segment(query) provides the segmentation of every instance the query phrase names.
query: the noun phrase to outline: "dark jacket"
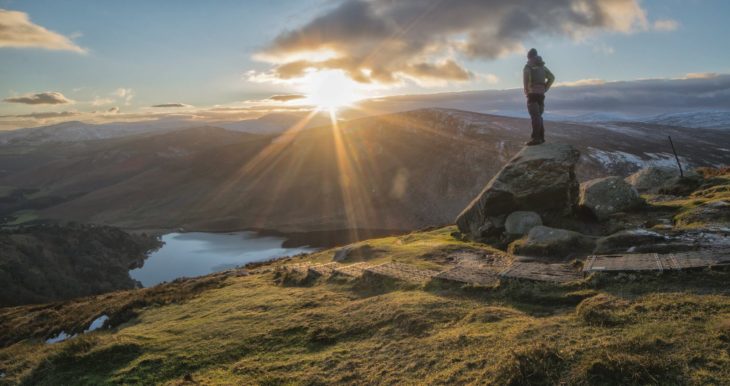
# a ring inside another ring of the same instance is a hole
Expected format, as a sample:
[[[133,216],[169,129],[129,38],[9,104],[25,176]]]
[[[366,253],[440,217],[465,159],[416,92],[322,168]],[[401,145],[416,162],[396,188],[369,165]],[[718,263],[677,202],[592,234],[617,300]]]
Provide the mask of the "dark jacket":
[[[547,92],[553,83],[555,79],[554,75],[549,70],[540,56],[535,56],[537,57],[530,58],[523,69],[523,85],[525,94],[543,94]]]

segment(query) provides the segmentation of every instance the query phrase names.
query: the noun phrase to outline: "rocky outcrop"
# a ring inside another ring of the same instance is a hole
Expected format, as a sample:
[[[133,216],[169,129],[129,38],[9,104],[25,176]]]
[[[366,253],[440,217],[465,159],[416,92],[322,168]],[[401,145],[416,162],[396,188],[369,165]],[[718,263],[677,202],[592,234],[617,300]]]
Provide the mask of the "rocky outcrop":
[[[680,194],[687,194],[696,188],[701,178],[696,172],[690,170],[684,171],[684,177],[681,177],[678,169],[674,168],[654,166],[650,166],[640,170],[625,179],[627,183],[631,185],[640,193],[646,193],[655,194],[659,193]]]
[[[580,185],[580,206],[587,209],[591,212],[600,220],[605,220],[612,214],[629,210],[639,207],[643,202],[636,189],[620,177],[613,176],[591,180]]]
[[[505,225],[505,233],[509,235],[522,236],[528,233],[534,227],[542,225],[542,221],[540,215],[535,212],[527,211],[518,211],[512,213],[506,218]]]
[[[527,237],[512,243],[509,249],[510,253],[536,257],[543,257],[559,259],[563,259],[576,254],[585,253],[592,251],[595,245],[594,239],[590,237],[577,232],[561,229],[552,228],[544,226],[538,226],[531,229]]]
[[[459,230],[475,239],[486,237],[498,232],[504,225],[507,215],[516,211],[535,211],[546,221],[553,218],[571,214],[578,203],[578,184],[575,174],[575,166],[581,154],[574,147],[564,144],[544,144],[537,146],[525,147],[491,180],[480,194],[463,210],[456,220]]]
[[[672,178],[680,176],[678,170],[674,168],[651,166],[640,170],[626,178],[626,182],[633,186],[639,193],[658,193],[659,189]]]
[[[663,243],[667,241],[666,237],[656,232],[644,229],[632,229],[618,232],[608,236],[601,238],[597,241],[596,248],[593,253],[599,254],[625,252],[635,252],[641,245]]]

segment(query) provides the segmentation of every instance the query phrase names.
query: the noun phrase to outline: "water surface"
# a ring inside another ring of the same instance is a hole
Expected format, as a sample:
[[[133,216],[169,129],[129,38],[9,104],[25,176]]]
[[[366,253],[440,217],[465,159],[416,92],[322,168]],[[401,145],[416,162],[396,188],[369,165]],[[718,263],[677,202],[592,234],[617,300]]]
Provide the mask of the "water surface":
[[[204,275],[244,265],[250,262],[257,262],[279,257],[295,255],[316,250],[307,246],[283,248],[282,244],[287,240],[283,237],[267,236],[260,236],[253,232],[216,233],[192,232],[190,233],[170,233],[162,236],[162,240],[165,244],[157,251],[152,253],[145,261],[143,267],[130,271],[130,276],[134,279],[139,281],[146,287],[183,277],[191,277]]]

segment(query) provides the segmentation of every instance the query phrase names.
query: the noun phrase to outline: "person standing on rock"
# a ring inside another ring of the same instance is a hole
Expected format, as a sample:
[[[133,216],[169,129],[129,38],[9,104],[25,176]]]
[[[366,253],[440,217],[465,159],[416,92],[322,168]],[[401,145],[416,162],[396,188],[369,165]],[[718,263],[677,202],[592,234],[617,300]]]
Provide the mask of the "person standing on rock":
[[[524,92],[527,99],[527,107],[531,118],[532,128],[532,133],[531,140],[525,144],[529,146],[545,143],[543,118],[545,94],[549,89],[555,80],[554,76],[547,67],[535,48],[531,48],[527,55],[528,60],[523,71],[523,78]]]

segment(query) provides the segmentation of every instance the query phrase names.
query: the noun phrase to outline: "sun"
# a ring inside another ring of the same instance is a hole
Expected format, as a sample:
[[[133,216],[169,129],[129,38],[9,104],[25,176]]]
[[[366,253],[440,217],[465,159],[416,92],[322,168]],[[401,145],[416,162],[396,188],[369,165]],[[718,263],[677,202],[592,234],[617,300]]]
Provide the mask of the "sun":
[[[309,73],[303,80],[303,90],[306,97],[305,101],[316,106],[321,110],[327,110],[334,112],[343,107],[350,106],[356,101],[362,98],[358,84],[347,76],[345,73],[339,70],[328,70]]]

